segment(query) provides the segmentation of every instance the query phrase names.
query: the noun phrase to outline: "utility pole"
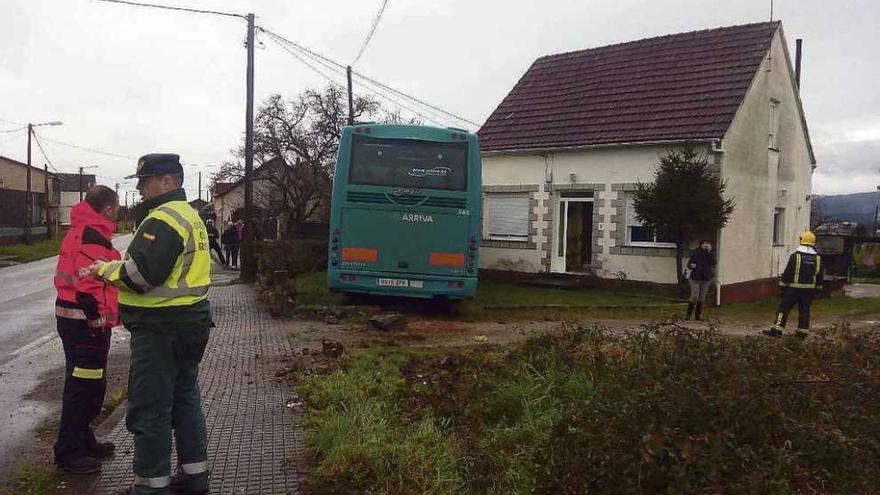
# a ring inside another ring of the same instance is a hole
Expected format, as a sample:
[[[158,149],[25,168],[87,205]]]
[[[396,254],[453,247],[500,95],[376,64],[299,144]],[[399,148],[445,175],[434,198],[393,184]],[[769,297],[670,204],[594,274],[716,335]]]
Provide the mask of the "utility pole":
[[[253,199],[252,181],[253,177],[254,141],[253,118],[254,96],[254,14],[250,12],[247,16],[247,52],[246,85],[247,96],[246,103],[246,132],[245,155],[245,188],[244,207],[245,211],[244,236],[242,249],[241,270],[240,278],[244,281],[249,282],[256,279],[256,262],[254,250]]]
[[[84,190],[85,189],[84,184],[84,177],[83,173],[84,169],[91,168],[98,168],[94,165],[92,166],[79,166],[79,200],[81,201],[83,200]],[[118,190],[118,184],[117,187]]]
[[[347,79],[348,106],[348,125],[354,125],[353,102],[352,77],[352,68],[350,65],[346,67]]]
[[[118,199],[119,183],[115,183],[115,192]]]
[[[32,215],[31,180],[31,145],[33,129],[33,125],[28,122],[27,131],[27,160],[26,183],[26,217],[23,235],[25,244],[30,244],[31,240],[30,238],[32,219]]]
[[[49,180],[48,165],[44,163],[44,190],[45,196],[44,205],[45,217],[45,221],[47,232],[47,239],[51,239],[52,235],[50,225],[50,207],[49,184]]]
[[[202,173],[200,170],[198,173],[198,199],[201,200],[202,186]]]

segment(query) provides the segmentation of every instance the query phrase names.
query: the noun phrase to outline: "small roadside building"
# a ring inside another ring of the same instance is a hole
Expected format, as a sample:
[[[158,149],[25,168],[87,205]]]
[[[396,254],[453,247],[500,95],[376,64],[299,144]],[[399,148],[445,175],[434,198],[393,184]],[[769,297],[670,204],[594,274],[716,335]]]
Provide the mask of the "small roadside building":
[[[529,272],[573,273],[664,284],[676,282],[674,244],[643,229],[633,210],[630,196],[639,182],[651,182],[657,161],[670,149],[689,143],[702,152],[728,186],[727,193],[738,205],[728,225],[714,238],[718,257],[717,284],[720,302],[755,300],[776,293],[776,279],[798,242],[798,234],[809,226],[812,174],[816,165],[795,74],[781,22],[766,22],[684,33],[541,57],[534,62],[479,130],[483,165],[483,236],[480,268]]]
[[[30,197],[28,197],[28,164],[6,157],[0,156],[0,244],[10,244],[23,242],[25,230],[28,226],[28,204],[30,200],[30,233],[32,239],[44,239],[51,233],[49,228],[56,224],[57,217],[56,208],[59,203],[60,181],[57,175],[35,166],[30,166]]]

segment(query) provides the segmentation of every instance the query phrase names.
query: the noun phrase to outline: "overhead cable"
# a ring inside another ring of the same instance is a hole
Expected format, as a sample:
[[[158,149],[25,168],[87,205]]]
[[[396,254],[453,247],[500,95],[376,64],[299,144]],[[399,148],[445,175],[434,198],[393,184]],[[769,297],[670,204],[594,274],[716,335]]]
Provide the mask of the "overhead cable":
[[[45,151],[35,131],[32,134],[34,140],[37,144],[40,151],[45,159],[47,163],[50,168],[57,173],[60,173],[54,166]]]
[[[344,86],[309,63],[302,57],[308,57],[314,62],[323,66],[329,70],[338,74],[344,77],[344,74],[338,68],[331,66],[317,58],[303,51],[298,54],[270,35],[270,38],[283,49],[299,60],[308,67],[326,79],[332,84],[344,90]],[[416,115],[439,126],[443,126],[444,124],[414,109],[413,109],[386,95],[365,86],[363,88],[368,92],[380,98],[384,99],[397,106],[407,110]]]
[[[363,44],[351,64],[353,66],[357,63],[363,54],[370,42],[375,32],[383,14],[389,0],[382,0],[382,3],[373,21],[372,25],[366,38]]]
[[[182,7],[161,5],[155,4],[135,2],[126,0],[97,0],[101,2],[123,4],[133,6],[153,8],[167,10],[180,11],[192,13],[207,14],[240,18],[247,19],[246,15],[228,12],[215,11]]]
[[[47,138],[44,138],[46,141],[61,145],[66,146],[83,151],[104,155],[114,157],[135,160],[139,159],[137,157],[108,152],[86,147],[81,146],[70,143],[65,142]]]
[[[460,121],[476,127],[480,127],[478,123],[460,116],[398,90],[369,77],[352,70],[352,74],[364,80],[374,84],[407,99]],[[279,39],[287,44],[307,53],[341,69],[345,71],[346,67],[340,63],[320,54],[267,29],[263,27],[259,26],[257,28],[272,37]]]
[[[24,130],[28,128],[28,126],[22,126],[24,127],[20,127],[12,129],[8,129],[0,130],[0,132],[4,133],[8,133],[17,132]]]

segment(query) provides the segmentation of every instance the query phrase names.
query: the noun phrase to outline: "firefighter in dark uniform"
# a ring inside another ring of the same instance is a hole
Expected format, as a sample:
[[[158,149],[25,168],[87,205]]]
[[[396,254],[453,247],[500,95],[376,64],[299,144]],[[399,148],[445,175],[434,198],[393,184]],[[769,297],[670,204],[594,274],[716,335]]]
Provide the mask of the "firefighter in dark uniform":
[[[800,247],[791,255],[780,280],[780,287],[782,291],[782,299],[774,322],[768,330],[763,330],[764,334],[774,337],[779,337],[785,335],[794,335],[803,339],[807,336],[810,326],[810,306],[817,290],[821,288],[823,277],[822,257],[815,251],[816,237],[811,231],[806,231],[800,235]],[[786,328],[789,313],[796,304],[798,308],[798,326],[796,332],[788,332]]]
[[[120,288],[119,305],[122,322],[131,333],[131,357],[127,427],[134,437],[134,483],[131,494],[166,494],[172,487],[184,493],[199,494],[208,493],[208,466],[206,429],[197,377],[212,323],[207,295],[210,284],[210,258],[208,234],[202,219],[188,203],[183,188],[183,171],[177,154],[151,154],[140,158],[137,169],[137,188],[145,200],[137,214],[139,226],[123,259],[115,262],[97,262],[88,267],[91,274]],[[170,460],[172,428],[176,444],[178,461],[177,472],[172,478]]]

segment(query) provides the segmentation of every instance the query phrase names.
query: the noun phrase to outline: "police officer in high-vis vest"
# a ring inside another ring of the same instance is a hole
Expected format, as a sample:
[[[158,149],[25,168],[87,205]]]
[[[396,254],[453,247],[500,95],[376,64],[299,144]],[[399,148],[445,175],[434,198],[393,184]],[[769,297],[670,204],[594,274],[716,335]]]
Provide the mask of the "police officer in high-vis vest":
[[[782,299],[773,325],[767,330],[762,331],[767,335],[777,337],[784,335],[792,335],[802,338],[807,336],[810,326],[810,306],[817,290],[821,288],[824,273],[821,256],[815,251],[816,237],[811,231],[806,231],[800,235],[800,245],[790,257],[786,267],[780,279],[780,287],[782,291]],[[796,303],[798,307],[798,326],[797,331],[792,333],[786,330],[786,326],[789,313]]]
[[[207,295],[211,281],[209,243],[206,227],[197,213],[187,202],[183,188],[183,171],[177,154],[150,154],[139,159],[137,167],[138,189],[144,200],[136,216],[139,226],[123,259],[115,262],[97,261],[89,267],[90,273],[119,288],[119,305],[122,322],[131,334],[131,363],[128,396],[127,428],[134,436],[134,484],[129,493],[142,494],[168,493],[170,486],[184,493],[198,494],[208,492],[207,438],[197,377],[212,323]],[[170,455],[172,427],[178,455],[177,473],[171,477]]]

